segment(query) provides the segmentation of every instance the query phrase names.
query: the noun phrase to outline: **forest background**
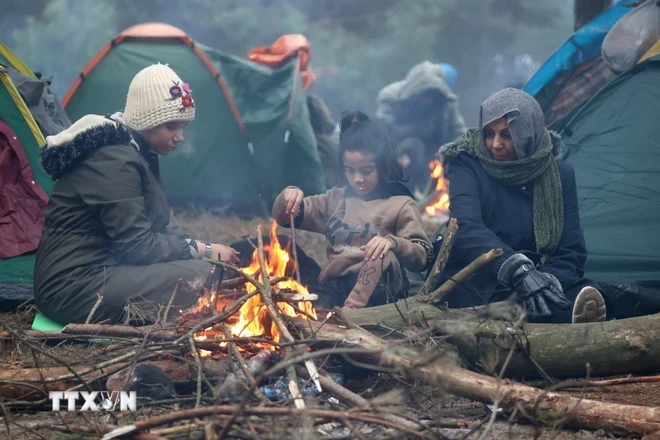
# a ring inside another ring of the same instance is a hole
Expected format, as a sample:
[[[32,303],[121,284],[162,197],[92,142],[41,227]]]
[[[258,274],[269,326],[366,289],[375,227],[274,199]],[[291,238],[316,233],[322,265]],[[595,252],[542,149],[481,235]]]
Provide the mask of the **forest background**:
[[[144,22],[166,22],[182,29],[198,42],[238,56],[245,56],[251,47],[269,45],[285,33],[301,33],[309,39],[312,49],[312,67],[318,77],[309,92],[324,98],[336,120],[343,109],[360,109],[370,114],[375,111],[375,99],[380,89],[391,82],[402,79],[412,66],[424,60],[449,63],[458,69],[458,80],[455,87],[466,122],[471,126],[477,123],[479,104],[493,92],[506,86],[524,84],[539,65],[574,31],[574,0],[136,0],[2,0],[0,19],[0,39],[19,55],[31,68],[53,78],[53,89],[61,99],[78,74],[101,47],[125,28]]]

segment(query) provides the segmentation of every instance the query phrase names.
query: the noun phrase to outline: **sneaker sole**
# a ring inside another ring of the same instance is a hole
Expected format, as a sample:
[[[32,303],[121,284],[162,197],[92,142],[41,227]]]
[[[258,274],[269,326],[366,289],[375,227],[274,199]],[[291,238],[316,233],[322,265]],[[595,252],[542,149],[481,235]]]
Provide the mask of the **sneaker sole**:
[[[605,321],[606,317],[606,307],[604,299],[600,292],[593,287],[587,286],[581,290],[576,298],[573,309],[572,318],[572,323],[584,323]]]

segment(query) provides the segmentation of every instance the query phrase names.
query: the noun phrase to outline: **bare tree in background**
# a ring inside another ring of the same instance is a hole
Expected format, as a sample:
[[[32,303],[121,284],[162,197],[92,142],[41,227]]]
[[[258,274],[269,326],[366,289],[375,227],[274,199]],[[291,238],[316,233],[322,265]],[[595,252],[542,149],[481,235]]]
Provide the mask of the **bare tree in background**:
[[[612,0],[574,0],[574,29],[576,31],[594,18],[606,9],[612,5]]]

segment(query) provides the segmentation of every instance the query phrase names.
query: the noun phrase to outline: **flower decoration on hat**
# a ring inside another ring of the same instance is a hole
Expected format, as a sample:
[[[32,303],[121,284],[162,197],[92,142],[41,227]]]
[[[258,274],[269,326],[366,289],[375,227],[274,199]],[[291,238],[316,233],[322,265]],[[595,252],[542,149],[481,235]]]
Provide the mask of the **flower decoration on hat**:
[[[191,95],[186,95],[181,98],[181,100],[183,108],[181,109],[182,111],[189,107],[194,107],[194,101]]]
[[[181,86],[180,87],[178,82],[174,82],[174,86],[170,87],[169,91],[172,97],[172,100],[182,97],[183,95],[182,87]]]
[[[182,112],[187,109],[195,106],[193,97],[192,96],[192,91],[188,84],[184,82],[179,83],[178,81],[173,81],[174,85],[170,87],[169,92],[171,96],[170,100],[181,99],[181,107],[178,108]]]

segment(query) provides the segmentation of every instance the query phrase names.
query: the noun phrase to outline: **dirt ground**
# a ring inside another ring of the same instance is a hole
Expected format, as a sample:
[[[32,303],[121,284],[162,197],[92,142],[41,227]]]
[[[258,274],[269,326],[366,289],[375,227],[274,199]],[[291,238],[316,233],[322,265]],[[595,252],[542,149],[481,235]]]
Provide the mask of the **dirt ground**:
[[[412,385],[383,374],[372,374],[365,377],[346,377],[345,386],[368,399],[376,398],[394,390],[392,406],[421,420],[431,421],[441,429],[437,432],[450,439],[585,439],[608,439],[613,437],[604,433],[563,430],[559,427],[537,427],[509,414],[500,414],[491,426],[487,425],[492,412],[486,405],[448,395],[439,390],[419,385]],[[38,427],[74,424],[92,426],[96,421],[118,424],[130,423],[136,414],[80,413],[51,412],[46,407],[30,412],[7,409],[0,399],[0,438],[33,439],[74,439],[91,437],[61,433]],[[257,225],[261,223],[266,230],[271,225],[265,220],[224,219],[205,213],[187,212],[174,212],[171,227],[200,239],[229,244],[245,237],[254,237]],[[58,364],[43,352],[53,353],[72,362],[89,360],[99,344],[66,343],[37,352],[15,341],[0,342],[0,371],[20,367]],[[315,425],[300,418],[272,418],[269,428],[271,436],[262,438],[276,438],[291,437],[291,427],[295,426],[293,438],[307,439],[326,438],[399,438],[378,427],[366,427],[358,434],[342,431],[331,423]],[[582,398],[649,406],[660,406],[660,383],[615,386],[599,389],[591,388],[582,390],[576,389],[565,391]],[[300,231],[296,235],[297,242],[307,253],[321,264],[325,263],[325,241],[322,235]],[[36,312],[32,307],[17,313],[0,315],[0,323],[7,324],[14,329],[28,329]],[[140,411],[140,419],[168,412],[171,408],[151,408]],[[183,433],[175,438],[204,438],[199,431],[193,434]],[[329,405],[327,396],[322,395],[314,402],[321,407]],[[437,227],[437,220],[426,225],[431,234]],[[279,233],[288,234],[288,230],[279,229]],[[245,438],[258,438],[247,433]],[[19,425],[32,427],[20,430]]]

